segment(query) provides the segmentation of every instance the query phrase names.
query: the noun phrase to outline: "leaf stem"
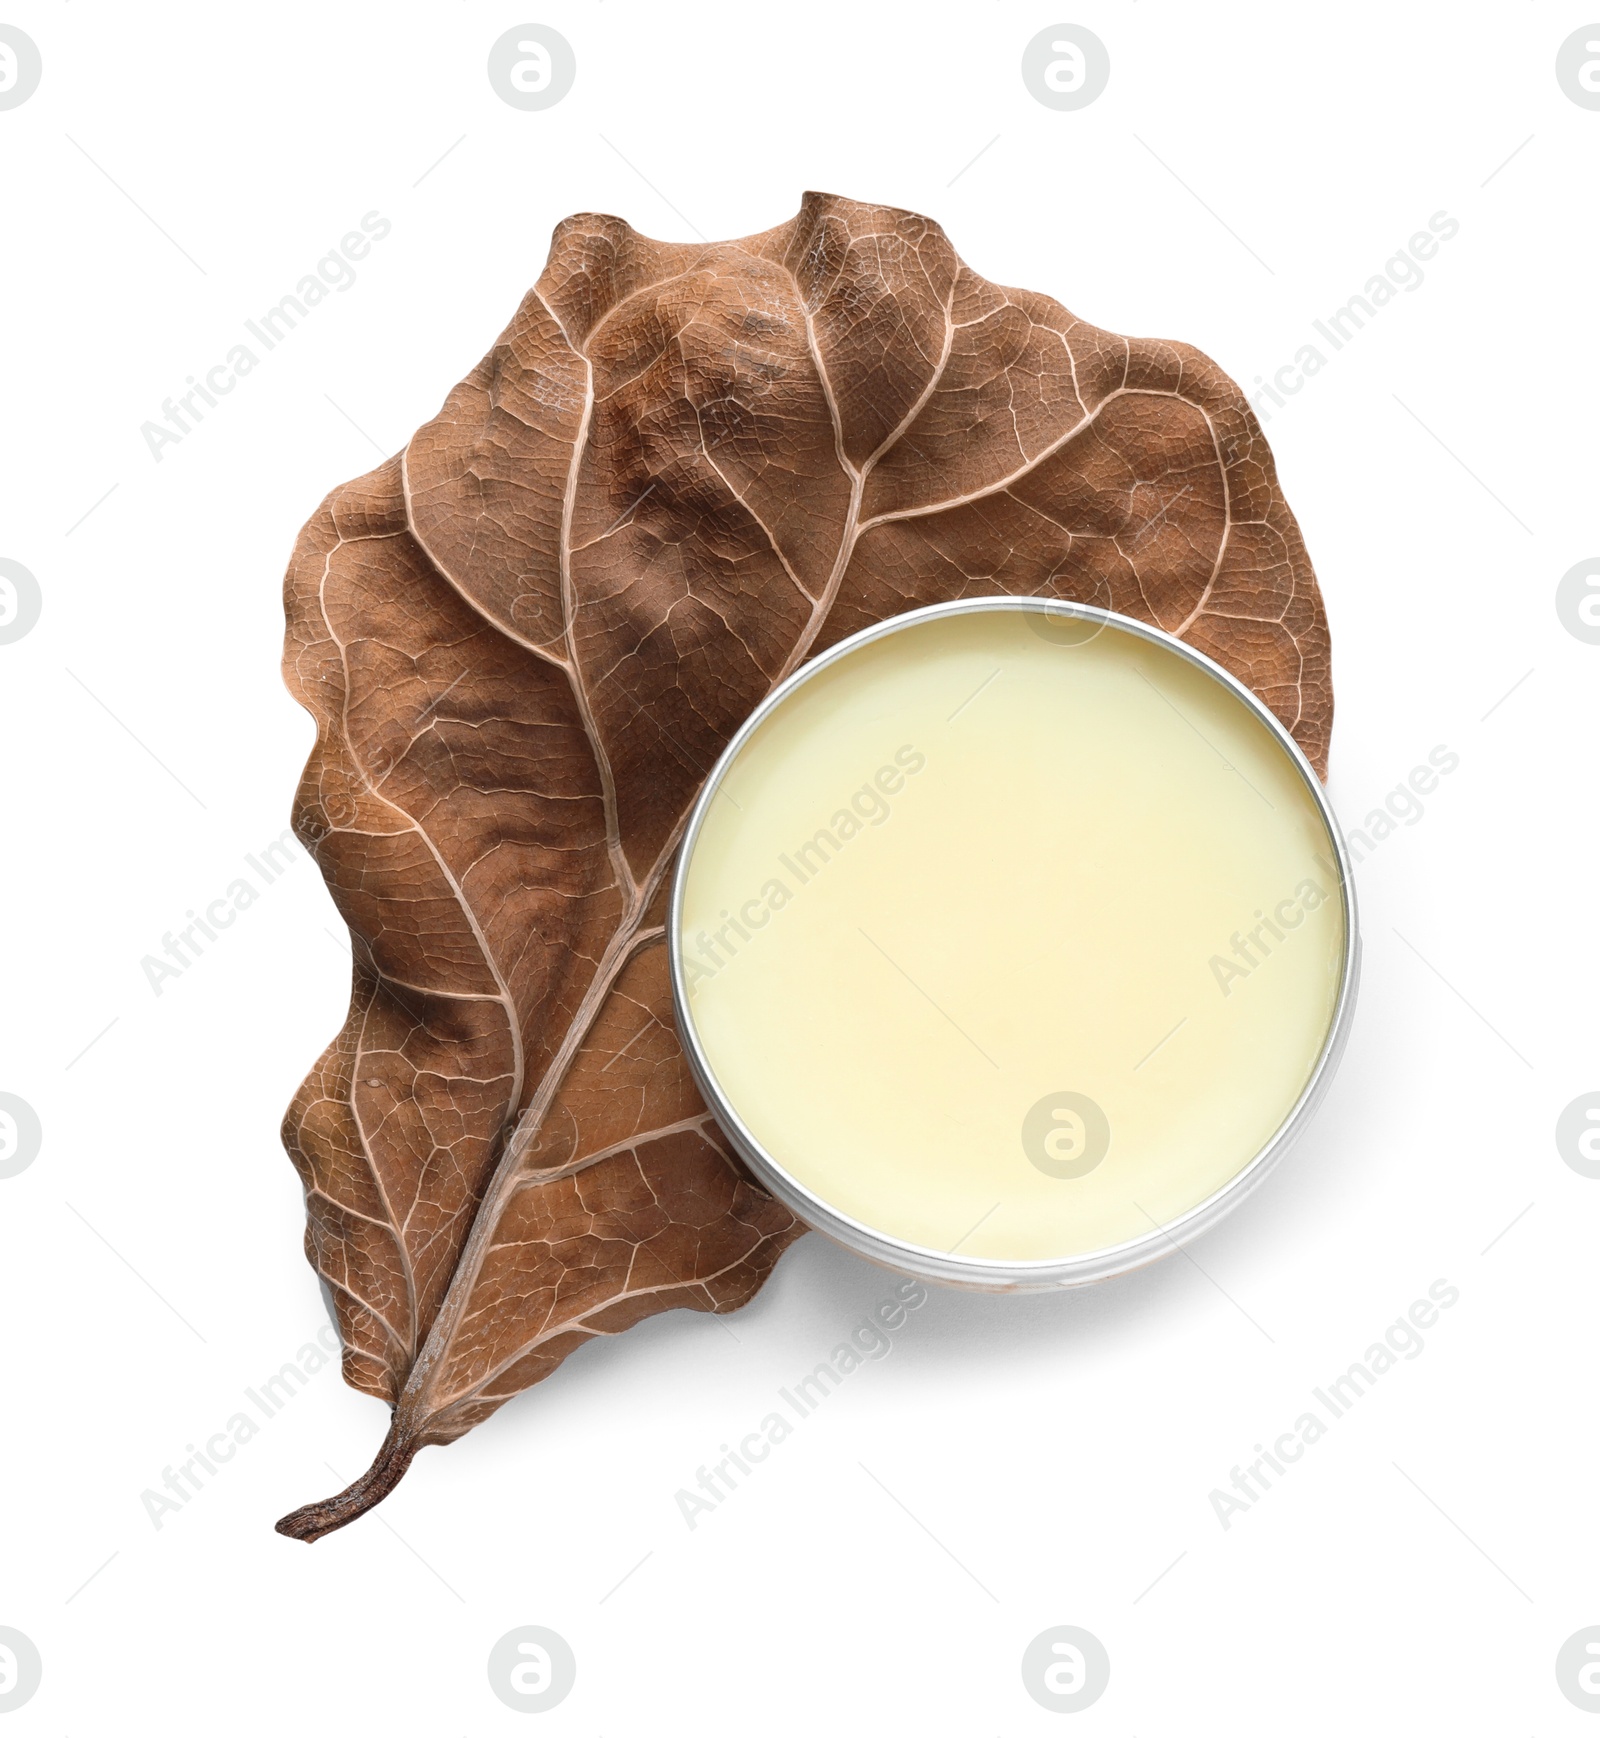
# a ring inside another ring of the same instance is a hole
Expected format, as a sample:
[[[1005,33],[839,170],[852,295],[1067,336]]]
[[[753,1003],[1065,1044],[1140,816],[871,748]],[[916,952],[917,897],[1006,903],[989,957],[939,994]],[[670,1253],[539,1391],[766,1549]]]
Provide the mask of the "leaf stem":
[[[400,1482],[423,1443],[401,1427],[397,1418],[392,1424],[375,1460],[366,1473],[338,1495],[304,1506],[276,1522],[276,1532],[311,1544],[354,1521],[388,1496]]]

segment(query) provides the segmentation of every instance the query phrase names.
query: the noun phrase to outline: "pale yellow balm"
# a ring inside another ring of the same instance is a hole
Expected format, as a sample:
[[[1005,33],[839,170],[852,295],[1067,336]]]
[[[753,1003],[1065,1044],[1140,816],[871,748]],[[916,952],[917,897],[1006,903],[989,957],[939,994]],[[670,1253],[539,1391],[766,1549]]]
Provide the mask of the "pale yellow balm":
[[[1149,1238],[1217,1194],[1274,1140],[1319,1069],[1344,991],[1348,948],[1338,852],[1308,770],[1238,692],[1173,646],[1120,627],[1001,607],[924,618],[854,648],[797,684],[734,751],[705,807],[683,866],[677,939],[679,983],[700,1065],[731,1126],[805,1196],[882,1238],[967,1260],[1030,1263],[1067,1259]]]

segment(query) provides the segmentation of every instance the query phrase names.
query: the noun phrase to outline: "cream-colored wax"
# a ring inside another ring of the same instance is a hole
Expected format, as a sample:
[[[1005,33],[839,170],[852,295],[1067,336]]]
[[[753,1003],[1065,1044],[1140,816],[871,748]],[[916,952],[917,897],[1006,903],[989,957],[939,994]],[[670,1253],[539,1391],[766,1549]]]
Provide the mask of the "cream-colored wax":
[[[753,734],[719,786],[685,869],[682,941],[693,1023],[716,1081],[755,1140],[807,1191],[874,1230],[931,1249],[996,1260],[1048,1260],[1146,1237],[1216,1192],[1266,1144],[1301,1096],[1330,1032],[1346,943],[1333,849],[1303,776],[1269,731],[1218,681],[1169,649],[1126,632],[997,609],[925,621],[854,651],[795,690]]]

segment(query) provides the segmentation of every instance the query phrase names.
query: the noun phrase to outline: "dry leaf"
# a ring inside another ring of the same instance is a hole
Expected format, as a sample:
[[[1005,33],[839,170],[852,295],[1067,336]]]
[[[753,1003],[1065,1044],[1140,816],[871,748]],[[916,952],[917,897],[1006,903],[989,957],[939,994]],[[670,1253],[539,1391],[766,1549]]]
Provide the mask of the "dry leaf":
[[[356,964],[350,1017],[289,1110],[285,1140],[308,1191],[307,1251],[337,1304],[347,1381],[395,1408],[373,1470],[343,1494],[286,1517],[279,1530],[313,1540],[381,1500],[422,1446],[454,1440],[587,1341],[674,1306],[729,1311],[751,1298],[801,1227],[744,1172],[694,1091],[673,1028],[662,926],[673,854],[695,794],[729,736],[770,689],[815,652],[884,617],[951,598],[1004,592],[1097,602],[1179,634],[1255,688],[1323,772],[1332,710],[1327,629],[1312,571],[1259,429],[1235,383],[1189,346],[1117,337],[1082,323],[1045,296],[994,287],[963,266],[938,226],[913,214],[812,193],[794,220],[738,243],[664,245],[607,216],[575,216],[557,229],[546,271],[493,348],[400,456],[332,494],[300,537],[287,579],[287,680],[319,725],[295,814],[351,930]]]

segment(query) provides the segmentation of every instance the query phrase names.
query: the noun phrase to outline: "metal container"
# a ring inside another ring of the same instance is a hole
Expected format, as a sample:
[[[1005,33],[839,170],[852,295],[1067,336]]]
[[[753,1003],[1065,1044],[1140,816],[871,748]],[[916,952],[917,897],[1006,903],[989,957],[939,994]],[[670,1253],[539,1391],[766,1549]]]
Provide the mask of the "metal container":
[[[1289,732],[1253,692],[1213,660],[1158,628],[1091,605],[1012,596],[966,599],[915,610],[874,625],[838,643],[784,680],[752,713],[717,761],[690,815],[675,875],[668,926],[671,979],[679,1035],[700,1093],[736,1150],[759,1180],[802,1221],[860,1255],[895,1271],[949,1286],[994,1292],[1045,1291],[1085,1284],[1128,1272],[1175,1251],[1223,1218],[1257,1187],[1297,1140],[1330,1086],[1351,1026],[1358,982],[1360,945],[1351,866],[1339,826],[1317,776]],[[745,1125],[719,1085],[696,1031],[687,993],[681,931],[685,878],[704,819],[724,777],[753,733],[797,688],[864,645],[933,619],[996,610],[1029,612],[1040,616],[1043,638],[1082,641],[1111,626],[1171,651],[1206,673],[1238,699],[1273,736],[1302,777],[1327,828],[1337,872],[1345,939],[1338,992],[1324,1045],[1298,1100],[1267,1143],[1222,1187],[1184,1214],[1144,1236],[1113,1246],[1055,1259],[1024,1261],[959,1256],[896,1238],[843,1214],[789,1175]]]

